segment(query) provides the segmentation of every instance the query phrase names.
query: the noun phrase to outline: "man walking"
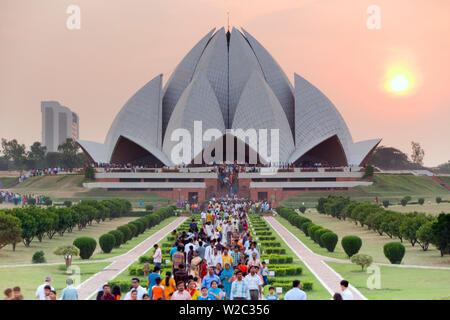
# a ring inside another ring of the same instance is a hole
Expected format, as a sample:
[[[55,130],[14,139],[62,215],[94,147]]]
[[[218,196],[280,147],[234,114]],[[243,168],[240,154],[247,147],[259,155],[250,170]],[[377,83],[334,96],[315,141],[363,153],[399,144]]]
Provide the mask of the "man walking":
[[[50,277],[46,277],[45,280],[44,284],[40,285],[37,289],[35,295],[37,299],[42,300],[47,300],[46,297],[44,288],[47,286],[50,286],[50,289],[53,290],[55,289],[51,286],[52,280]]]
[[[300,280],[294,280],[293,283],[293,288],[291,289],[285,294],[284,299],[285,300],[306,300],[306,294],[305,292],[301,290],[301,285]]]
[[[346,280],[342,280],[340,283],[341,288],[342,292],[342,296],[343,300],[354,300],[354,297],[352,293],[348,287],[349,286],[349,282]]]
[[[156,267],[161,268],[162,259],[162,255],[161,250],[158,246],[158,244],[155,244],[154,246],[155,252],[152,257],[153,257],[153,262],[155,266]]]
[[[73,286],[73,280],[70,278],[69,277],[66,281],[67,286],[63,289],[62,294],[62,300],[78,300],[78,292],[76,288],[74,287]]]
[[[251,300],[258,300],[261,295],[262,291],[262,284],[263,284],[260,276],[256,274],[256,268],[252,266],[250,269],[250,274],[248,274],[245,278],[246,283],[250,293]]]
[[[246,281],[244,280],[242,271],[238,270],[236,272],[236,280],[233,281],[231,287],[230,300],[250,300],[250,295],[248,287]]]

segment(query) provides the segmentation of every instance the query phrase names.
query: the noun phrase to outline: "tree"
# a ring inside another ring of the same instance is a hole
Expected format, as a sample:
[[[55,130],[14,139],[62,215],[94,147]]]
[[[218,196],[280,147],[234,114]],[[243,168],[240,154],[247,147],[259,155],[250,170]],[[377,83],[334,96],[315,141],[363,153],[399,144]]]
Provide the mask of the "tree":
[[[26,148],[24,144],[19,144],[16,139],[11,140],[9,141],[3,138],[2,139],[1,141],[2,151],[4,155],[7,160],[12,160],[15,167],[22,170],[24,168],[26,157],[26,151],[25,153]]]
[[[0,211],[0,249],[7,245],[19,242],[21,239],[22,232],[20,220],[16,217],[12,215],[2,211]],[[15,246],[13,246],[13,250],[15,251]]]
[[[72,168],[76,166],[77,162],[77,152],[79,148],[79,145],[73,139],[69,138],[65,141],[65,142],[58,146],[58,151],[62,153],[62,163],[64,167],[68,168]]]
[[[90,166],[86,166],[88,167],[85,167],[84,172],[85,178],[90,180],[94,180],[95,178],[95,173],[94,169]]]
[[[431,227],[433,236],[432,237],[432,242],[440,252],[442,257],[445,253],[450,253],[450,214],[441,213]]]
[[[421,166],[423,166],[423,160],[425,153],[423,149],[420,145],[420,143],[412,141],[411,144],[412,152],[411,156],[412,162]]]
[[[47,148],[44,146],[42,146],[40,142],[34,142],[30,147],[30,151],[28,151],[27,155],[27,159],[29,164],[29,168],[35,168],[42,167],[44,166],[45,156]]]
[[[433,222],[432,221],[428,221],[420,226],[416,233],[417,241],[417,242],[421,247],[423,251],[427,251],[428,248],[433,239],[433,235],[432,226]]]
[[[72,256],[78,256],[80,253],[79,249],[76,247],[72,245],[67,245],[69,246],[62,246],[55,249],[54,254],[64,256],[65,262],[66,262],[66,266],[67,268],[70,267],[72,259]]]
[[[370,178],[372,177],[374,173],[374,169],[372,165],[368,165],[365,167],[364,174],[363,178]]]
[[[379,146],[375,150],[368,162],[370,165],[384,169],[410,169],[417,168],[417,164],[410,162],[407,155],[401,151],[393,147]]]
[[[22,235],[23,242],[26,247],[29,247],[31,242],[37,234],[38,229],[38,225],[36,220],[33,215],[29,214],[29,212],[24,208],[15,208],[12,212],[20,221],[21,223]]]
[[[410,242],[413,248],[417,242],[417,232],[422,225],[428,221],[424,214],[418,214],[416,215],[406,216],[401,224],[399,228],[399,231],[403,238],[410,241]]]
[[[367,267],[371,265],[373,261],[373,259],[370,255],[364,254],[356,254],[351,257],[351,262],[355,264],[360,265],[362,269],[362,271],[364,271],[364,267]]]

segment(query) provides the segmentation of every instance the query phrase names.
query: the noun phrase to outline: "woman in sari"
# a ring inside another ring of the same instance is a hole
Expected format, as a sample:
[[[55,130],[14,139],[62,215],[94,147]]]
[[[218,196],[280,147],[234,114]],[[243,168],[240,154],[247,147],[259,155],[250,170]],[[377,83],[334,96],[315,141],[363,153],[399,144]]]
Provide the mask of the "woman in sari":
[[[194,280],[190,280],[188,284],[188,288],[187,290],[191,296],[192,301],[193,300],[197,300],[200,295],[200,293],[198,289],[196,287]]]
[[[206,259],[203,259],[199,267],[200,279],[200,283],[202,282],[204,277],[206,276],[208,272],[207,263]]]
[[[234,273],[232,267],[230,263],[226,263],[225,265],[225,269],[223,270],[222,271],[220,278],[225,292],[228,297],[230,297],[231,291],[231,279]]]
[[[190,262],[190,274],[194,277],[200,278],[200,266],[202,262],[202,258],[198,255],[198,251],[196,249],[193,254],[193,257],[191,261]]]

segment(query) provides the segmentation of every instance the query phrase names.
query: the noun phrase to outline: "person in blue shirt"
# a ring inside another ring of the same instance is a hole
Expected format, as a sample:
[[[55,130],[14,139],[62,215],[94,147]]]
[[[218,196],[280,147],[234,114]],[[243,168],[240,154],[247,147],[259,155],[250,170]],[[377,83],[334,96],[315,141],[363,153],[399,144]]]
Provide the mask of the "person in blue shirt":
[[[275,290],[276,289],[272,286],[270,287],[269,288],[269,294],[266,295],[266,300],[279,300],[279,299],[278,295],[274,292]]]
[[[73,287],[73,280],[70,278],[69,277],[66,281],[67,287],[62,290],[62,300],[78,300],[78,294],[77,289]]]
[[[213,268],[212,266],[208,268],[208,273],[203,279],[202,283],[202,287],[206,287],[206,288],[210,289],[213,281],[215,281],[218,283],[220,283],[220,278],[215,274],[214,273],[214,266]]]
[[[209,295],[211,299],[209,300],[223,300],[224,294],[224,292],[218,287],[218,283],[215,279],[211,282],[211,286],[208,291],[208,297]]]
[[[201,293],[199,297],[198,296],[197,300],[211,300],[211,299],[208,293],[208,288],[206,287],[202,287],[201,289]]]
[[[173,260],[173,256],[178,250],[178,243],[175,243],[174,246],[170,251],[171,260],[172,258]]]
[[[306,300],[306,294],[305,292],[301,290],[301,285],[300,280],[294,280],[293,283],[293,288],[291,289],[285,294],[284,299],[285,300]]]
[[[155,279],[159,277],[160,277],[160,267],[156,266],[155,266],[153,271],[150,275],[149,273],[148,279],[149,295],[149,297],[152,291],[153,286],[157,284],[156,283]]]

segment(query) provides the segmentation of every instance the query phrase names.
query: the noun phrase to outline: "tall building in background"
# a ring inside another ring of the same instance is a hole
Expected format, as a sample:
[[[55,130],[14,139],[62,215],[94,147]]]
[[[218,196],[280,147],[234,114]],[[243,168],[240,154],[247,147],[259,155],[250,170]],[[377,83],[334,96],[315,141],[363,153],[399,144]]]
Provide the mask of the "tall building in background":
[[[41,101],[42,125],[42,145],[46,146],[48,152],[56,152],[59,145],[65,142],[67,138],[71,138],[75,140],[79,139],[79,119],[78,115],[65,106],[61,106],[58,101]]]

